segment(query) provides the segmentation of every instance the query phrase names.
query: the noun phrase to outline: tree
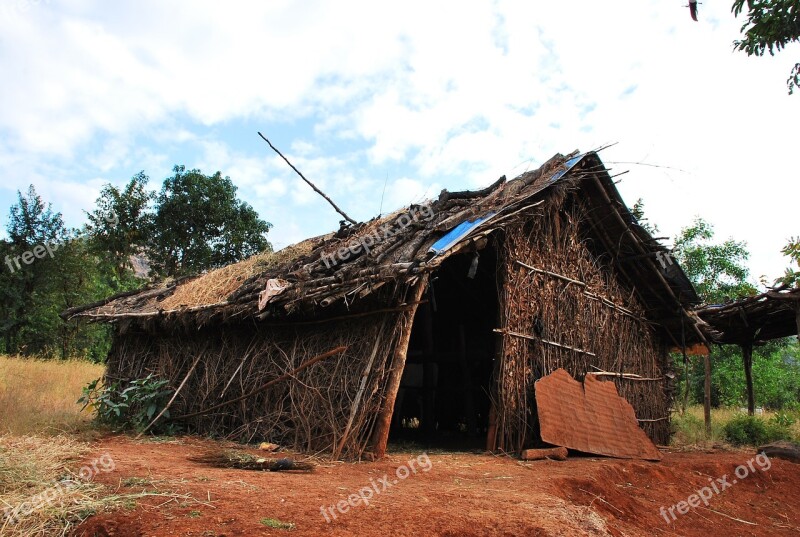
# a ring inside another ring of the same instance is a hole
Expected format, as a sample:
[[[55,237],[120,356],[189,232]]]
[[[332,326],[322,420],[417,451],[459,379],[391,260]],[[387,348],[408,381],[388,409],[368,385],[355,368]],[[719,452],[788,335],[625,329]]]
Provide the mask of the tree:
[[[174,176],[166,179],[156,199],[156,207],[148,250],[151,261],[161,275],[175,277],[190,274],[236,262],[256,253],[272,248],[265,236],[273,225],[262,220],[250,205],[235,198],[237,188],[228,177],[222,177],[220,171],[209,177],[196,169],[186,171],[184,166],[174,166]]]
[[[795,238],[791,238],[786,246],[781,250],[783,254],[789,257],[797,266],[800,270],[800,237]],[[787,268],[783,277],[779,279],[779,282],[792,286],[800,287],[800,271],[796,270],[791,266]]]
[[[18,192],[18,202],[10,208],[11,217],[7,230],[10,241],[0,241],[0,252],[4,266],[0,275],[0,332],[3,336],[0,345],[5,353],[67,358],[72,356],[89,357],[97,361],[102,360],[107,352],[110,340],[108,327],[80,325],[76,322],[64,323],[58,314],[67,308],[94,301],[113,293],[109,284],[111,272],[92,251],[87,238],[65,228],[60,214],[52,211],[31,186],[25,196]]]
[[[18,202],[10,208],[10,217],[7,229],[9,240],[3,243],[3,264],[2,293],[3,305],[0,326],[3,335],[5,352],[12,353],[34,351],[42,338],[33,337],[41,334],[41,328],[44,322],[39,306],[43,298],[43,291],[49,285],[48,275],[51,268],[53,255],[37,256],[47,247],[49,253],[67,240],[69,234],[64,226],[61,214],[53,212],[51,204],[45,204],[31,184],[25,195],[18,191]],[[33,346],[26,345],[35,340]]]
[[[741,29],[745,39],[734,41],[735,49],[746,52],[748,56],[762,56],[768,51],[770,55],[785,48],[790,43],[800,41],[800,0],[735,0],[731,10],[736,18],[744,12],[746,6],[746,19]],[[793,93],[794,89],[800,85],[800,63],[796,63],[790,73],[787,83],[789,94]]]
[[[86,227],[87,232],[91,237],[91,249],[102,259],[107,259],[112,266],[120,289],[138,283],[131,276],[132,269],[131,260],[133,256],[141,253],[152,226],[152,217],[148,212],[150,202],[154,197],[154,193],[147,191],[146,186],[150,179],[142,171],[132,177],[129,183],[121,190],[109,183],[104,186],[96,202],[96,209],[87,215],[89,221]]]
[[[682,229],[675,241],[673,253],[694,285],[701,299],[706,303],[721,303],[756,294],[756,287],[748,282],[749,270],[745,264],[749,257],[745,242],[738,242],[730,239],[718,244],[713,243],[714,233],[713,226],[698,216],[691,226]]]

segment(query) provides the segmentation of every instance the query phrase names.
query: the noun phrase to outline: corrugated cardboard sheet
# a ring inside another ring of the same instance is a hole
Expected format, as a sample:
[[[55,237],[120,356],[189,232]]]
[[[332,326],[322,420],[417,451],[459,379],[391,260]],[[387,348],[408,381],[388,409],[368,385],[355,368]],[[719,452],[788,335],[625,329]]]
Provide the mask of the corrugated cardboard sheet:
[[[611,381],[600,381],[589,374],[583,385],[575,380],[562,368],[535,382],[535,393],[542,441],[584,452],[620,458],[635,458],[649,460],[661,460],[660,453],[638,424],[633,407],[618,394],[615,384]]]

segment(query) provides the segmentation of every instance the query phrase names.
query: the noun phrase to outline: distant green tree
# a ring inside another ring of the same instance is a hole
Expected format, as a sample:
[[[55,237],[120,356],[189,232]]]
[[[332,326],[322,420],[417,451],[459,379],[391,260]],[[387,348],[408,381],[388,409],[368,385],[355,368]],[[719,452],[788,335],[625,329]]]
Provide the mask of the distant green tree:
[[[3,244],[4,255],[3,298],[8,301],[2,309],[3,317],[0,321],[3,333],[5,351],[9,353],[34,352],[40,349],[41,338],[33,337],[41,335],[43,320],[39,306],[44,299],[42,291],[49,285],[49,273],[52,268],[53,256],[47,255],[43,258],[34,257],[34,252],[48,246],[53,247],[64,243],[69,237],[69,233],[65,227],[60,213],[53,212],[51,204],[45,204],[31,184],[25,195],[18,191],[18,202],[11,207],[7,232],[9,239]]]
[[[206,175],[195,169],[187,171],[184,166],[174,166],[174,176],[166,179],[156,199],[155,213],[148,250],[151,261],[161,275],[175,277],[199,272],[239,261],[254,254],[272,248],[266,237],[271,224],[260,219],[256,211],[248,204],[237,199],[236,194],[237,188],[228,177],[223,177],[219,171],[212,175]]]
[[[2,336],[2,351],[11,354],[34,355],[42,357],[88,357],[100,361],[105,355],[110,341],[107,327],[80,325],[76,322],[64,323],[58,314],[67,308],[94,301],[110,294],[109,271],[91,251],[86,237],[65,228],[60,213],[53,212],[51,206],[44,203],[31,185],[25,196],[18,194],[18,202],[9,209],[11,217],[7,229],[9,240],[0,242],[0,251],[4,264],[0,278],[0,332]]]
[[[698,216],[690,226],[682,229],[674,244],[673,255],[679,262],[694,285],[701,299],[706,303],[721,303],[756,294],[758,289],[748,281],[749,271],[745,264],[749,257],[745,242],[739,242],[729,239],[721,243],[713,243],[714,235],[713,226]]]
[[[110,184],[105,185],[96,201],[96,209],[87,215],[88,219],[86,230],[91,239],[90,244],[91,249],[100,259],[105,260],[112,266],[116,280],[116,287],[123,289],[142,283],[132,276],[132,255],[141,255],[152,228],[152,216],[149,212],[149,205],[155,194],[146,189],[149,179],[142,171],[132,177],[129,183],[121,190]]]
[[[791,338],[770,341],[754,348],[753,369],[754,394],[757,406],[778,410],[795,407],[800,399],[800,346]],[[712,406],[740,407],[746,405],[746,385],[740,347],[729,345],[714,349],[712,356]],[[690,371],[690,380],[693,400],[699,402],[703,401],[704,374],[702,361],[694,361]]]
[[[757,294],[757,289],[748,281],[749,271],[745,264],[750,256],[745,243],[729,239],[721,243],[715,242],[713,227],[701,218],[696,218],[690,227],[683,228],[675,242],[674,254],[705,303],[722,303]],[[754,392],[757,405],[779,409],[793,406],[800,395],[800,365],[798,359],[800,349],[787,338],[768,342],[753,349],[753,368]],[[711,406],[742,406],[746,399],[745,377],[741,349],[733,344],[714,348],[712,355],[712,385]],[[689,395],[696,402],[702,402],[704,395],[704,369],[702,361],[698,360],[688,364],[689,386]],[[679,355],[674,355],[675,363],[680,376],[678,386],[685,391],[685,371]]]
[[[779,279],[779,283],[784,283],[791,286],[800,287],[800,237],[795,238],[791,238],[786,246],[782,249],[782,253],[790,258],[791,261],[797,266],[798,270],[791,266],[786,269],[784,276]]]
[[[745,21],[741,28],[745,39],[734,41],[734,45],[737,50],[744,51],[747,55],[763,56],[767,51],[771,55],[783,49],[790,43],[800,41],[800,0],[735,0],[732,7],[732,11],[735,17],[745,12]],[[787,83],[789,94],[793,93],[794,89],[800,85],[800,63],[796,63],[790,73]]]

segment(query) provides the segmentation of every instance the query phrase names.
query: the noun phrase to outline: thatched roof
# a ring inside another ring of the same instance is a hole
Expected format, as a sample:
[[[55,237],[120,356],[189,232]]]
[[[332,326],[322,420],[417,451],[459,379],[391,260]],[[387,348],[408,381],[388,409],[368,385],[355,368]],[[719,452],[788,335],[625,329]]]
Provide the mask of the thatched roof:
[[[208,323],[305,319],[329,315],[338,308],[357,309],[361,301],[388,282],[413,282],[421,273],[434,271],[445,259],[457,253],[483,248],[489,235],[547,210],[546,200],[552,189],[573,189],[588,208],[590,231],[629,287],[637,293],[648,313],[648,319],[667,330],[673,342],[681,340],[681,313],[698,299],[689,281],[676,263],[661,268],[656,261],[668,252],[641,227],[621,199],[613,181],[596,152],[555,156],[536,171],[526,172],[510,182],[503,178],[481,191],[442,192],[437,200],[403,209],[382,218],[340,228],[337,232],[304,241],[277,252],[262,254],[236,264],[194,277],[122,295],[65,312],[64,317],[78,317],[96,321],[179,320],[181,324],[203,325]],[[699,334],[691,320],[686,341],[697,341]]]
[[[707,305],[694,311],[698,317],[708,324],[703,327],[708,337],[716,343],[745,345],[796,335],[800,329],[800,289],[783,285],[758,295],[746,298],[722,305]]]

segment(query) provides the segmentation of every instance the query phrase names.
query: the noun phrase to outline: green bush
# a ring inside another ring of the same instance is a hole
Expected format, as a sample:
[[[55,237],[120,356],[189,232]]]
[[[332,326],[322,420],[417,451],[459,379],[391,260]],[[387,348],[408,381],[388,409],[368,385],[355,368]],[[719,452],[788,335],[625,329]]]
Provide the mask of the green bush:
[[[759,445],[779,440],[792,440],[792,435],[790,428],[793,422],[787,415],[778,415],[767,421],[754,416],[744,415],[739,415],[730,420],[724,427],[725,438],[734,445]]]
[[[83,395],[76,403],[83,404],[82,411],[88,408],[95,411],[96,415],[95,419],[100,423],[118,430],[131,429],[142,431],[165,406],[173,391],[167,387],[168,381],[159,379],[150,374],[145,378],[133,380],[124,388],[118,383],[114,383],[108,386],[100,386],[100,379],[96,379],[83,388]],[[165,434],[171,434],[175,431],[173,425],[168,423],[169,411],[168,409],[154,429],[159,430]]]

